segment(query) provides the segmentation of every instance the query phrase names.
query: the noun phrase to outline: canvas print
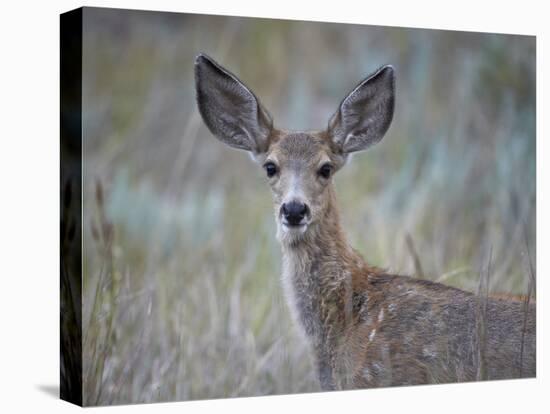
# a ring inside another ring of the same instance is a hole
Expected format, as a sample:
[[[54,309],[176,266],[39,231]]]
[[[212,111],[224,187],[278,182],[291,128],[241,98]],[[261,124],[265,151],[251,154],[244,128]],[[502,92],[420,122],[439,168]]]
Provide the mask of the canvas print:
[[[238,397],[536,377],[536,222],[535,37],[332,23],[92,8],[84,8],[61,15],[61,398],[86,406]]]

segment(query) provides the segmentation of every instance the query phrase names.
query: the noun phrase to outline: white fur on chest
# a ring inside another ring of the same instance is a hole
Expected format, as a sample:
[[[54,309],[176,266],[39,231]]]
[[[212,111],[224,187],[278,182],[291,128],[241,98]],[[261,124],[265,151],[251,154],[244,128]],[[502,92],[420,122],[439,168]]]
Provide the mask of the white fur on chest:
[[[291,316],[298,327],[301,335],[305,338],[307,337],[304,327],[301,313],[299,305],[299,292],[297,292],[296,285],[297,281],[307,278],[308,262],[295,253],[287,253],[283,254],[282,269],[282,285],[285,298],[290,310]]]

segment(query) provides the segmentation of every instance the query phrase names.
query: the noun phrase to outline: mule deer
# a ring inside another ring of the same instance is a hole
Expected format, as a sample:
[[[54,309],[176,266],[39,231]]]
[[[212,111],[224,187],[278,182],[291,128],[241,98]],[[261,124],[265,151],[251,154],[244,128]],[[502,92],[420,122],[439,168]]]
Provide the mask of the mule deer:
[[[283,265],[283,285],[291,310],[307,337],[314,353],[321,387],[325,390],[411,384],[435,383],[535,376],[535,304],[487,297],[481,313],[478,295],[437,283],[388,273],[365,262],[359,253],[348,244],[340,223],[332,177],[345,163],[351,153],[364,150],[381,140],[389,127],[393,116],[395,97],[395,77],[393,66],[384,66],[358,84],[342,102],[324,131],[292,132],[275,128],[270,115],[250,89],[235,76],[206,55],[202,54],[195,59],[195,77],[198,108],[207,127],[220,140],[231,147],[247,151],[264,168],[273,196],[278,239],[282,247]]]

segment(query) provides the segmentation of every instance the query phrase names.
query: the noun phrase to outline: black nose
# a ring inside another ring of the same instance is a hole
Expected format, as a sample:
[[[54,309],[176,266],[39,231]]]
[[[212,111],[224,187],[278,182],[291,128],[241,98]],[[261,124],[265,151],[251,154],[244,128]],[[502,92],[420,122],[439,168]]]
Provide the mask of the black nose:
[[[284,203],[281,208],[281,211],[287,223],[292,226],[295,226],[299,225],[306,215],[308,211],[308,208],[306,204],[294,201],[288,203]]]

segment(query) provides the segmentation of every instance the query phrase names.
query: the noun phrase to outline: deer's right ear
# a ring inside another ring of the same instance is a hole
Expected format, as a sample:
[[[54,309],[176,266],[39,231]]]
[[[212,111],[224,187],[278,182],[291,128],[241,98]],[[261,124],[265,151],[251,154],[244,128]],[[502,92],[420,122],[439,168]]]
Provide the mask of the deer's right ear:
[[[196,56],[195,67],[196,96],[199,111],[209,130],[221,141],[234,148],[250,151],[256,154],[267,151],[269,137],[272,127],[272,118],[252,92],[234,75],[204,54]]]

